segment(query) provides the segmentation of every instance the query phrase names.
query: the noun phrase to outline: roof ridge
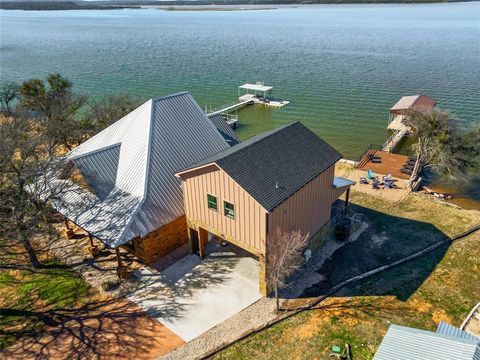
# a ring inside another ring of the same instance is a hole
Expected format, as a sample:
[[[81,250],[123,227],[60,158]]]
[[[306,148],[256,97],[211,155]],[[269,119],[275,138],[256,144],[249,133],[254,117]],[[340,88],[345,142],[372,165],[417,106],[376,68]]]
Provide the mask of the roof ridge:
[[[146,102],[150,102],[150,110],[148,136],[146,150],[145,159],[144,180],[143,189],[143,193],[140,198],[140,201],[134,211],[130,219],[123,229],[120,238],[123,238],[128,230],[130,230],[131,226],[135,219],[137,214],[140,210],[147,196],[148,183],[150,166],[151,149],[153,128],[153,122],[155,107],[155,99],[151,99]]]
[[[285,129],[290,127],[295,124],[299,123],[302,124],[298,121],[293,122],[271,130],[269,130],[260,134],[254,136],[240,143],[233,146],[231,147],[234,148],[237,146],[241,148],[240,149],[232,151],[232,152],[228,154],[225,158],[233,155],[233,154],[241,152],[249,147],[259,143],[260,141],[264,140],[277,133]],[[230,149],[226,149],[225,151],[229,150]],[[246,146],[241,146],[243,144]]]
[[[163,96],[151,98],[152,102],[154,102],[171,98],[187,94],[189,94],[189,92],[187,91],[181,91],[183,92],[178,92],[176,93]]]

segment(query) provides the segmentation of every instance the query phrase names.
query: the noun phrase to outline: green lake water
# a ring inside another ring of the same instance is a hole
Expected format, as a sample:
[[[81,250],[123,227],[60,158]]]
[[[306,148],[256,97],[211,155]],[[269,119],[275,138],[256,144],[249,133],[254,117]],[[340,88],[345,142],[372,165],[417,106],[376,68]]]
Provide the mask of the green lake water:
[[[357,158],[369,144],[382,144],[388,136],[386,129],[389,108],[402,96],[422,93],[437,99],[439,107],[450,110],[467,126],[479,122],[480,103],[480,2],[461,3],[378,5],[330,5],[287,7],[264,11],[164,11],[157,9],[94,11],[0,11],[0,61],[1,81],[13,80],[19,82],[31,77],[44,77],[51,72],[58,72],[72,80],[77,91],[96,97],[113,92],[127,92],[145,99],[185,90],[189,91],[203,107],[215,108],[236,101],[238,86],[246,82],[262,81],[274,87],[273,96],[290,100],[291,104],[281,109],[272,109],[255,106],[239,110],[240,124],[237,134],[244,139],[262,131],[296,120],[301,121],[333,145],[348,158]]]

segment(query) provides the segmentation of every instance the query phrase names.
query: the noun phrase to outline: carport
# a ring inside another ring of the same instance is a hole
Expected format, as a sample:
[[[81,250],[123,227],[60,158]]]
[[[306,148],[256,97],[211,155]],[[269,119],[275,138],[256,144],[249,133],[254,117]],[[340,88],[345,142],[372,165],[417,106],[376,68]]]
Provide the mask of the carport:
[[[261,298],[258,288],[258,262],[252,255],[230,243],[223,244],[216,239],[211,239],[205,248],[205,258],[201,259],[197,254],[190,254],[184,257],[166,269],[160,272],[146,268],[138,271],[136,275],[140,278],[139,286],[127,297],[132,301],[139,305],[150,315],[175,333],[185,341],[190,341],[249,306]]]

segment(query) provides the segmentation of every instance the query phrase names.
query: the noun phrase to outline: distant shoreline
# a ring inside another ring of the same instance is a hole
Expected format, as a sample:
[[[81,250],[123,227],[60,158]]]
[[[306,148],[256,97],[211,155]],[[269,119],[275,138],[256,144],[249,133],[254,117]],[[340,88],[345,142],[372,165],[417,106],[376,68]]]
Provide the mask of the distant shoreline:
[[[221,0],[217,1],[211,0],[189,1],[182,0],[178,1],[147,1],[143,0],[135,1],[130,1],[108,0],[106,1],[4,1],[0,2],[0,9],[7,10],[43,11],[58,10],[110,10],[133,9],[156,8],[166,11],[236,11],[259,10],[274,10],[275,6],[290,5],[297,5],[348,4],[418,4],[441,3],[474,2],[479,0],[449,0],[445,1],[439,0],[348,0],[307,0],[307,2],[300,0],[239,0],[235,1]]]
[[[274,7],[219,7],[208,7],[202,6],[204,7],[194,7],[183,5],[179,6],[159,7],[159,10],[166,11],[223,11],[251,11],[270,10],[274,10],[278,8]]]

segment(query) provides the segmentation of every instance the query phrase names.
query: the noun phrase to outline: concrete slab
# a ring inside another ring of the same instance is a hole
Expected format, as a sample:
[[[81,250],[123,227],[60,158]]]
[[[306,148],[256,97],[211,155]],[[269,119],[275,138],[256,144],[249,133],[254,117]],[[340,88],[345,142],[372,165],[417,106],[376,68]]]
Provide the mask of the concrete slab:
[[[197,255],[189,254],[162,272],[147,270],[140,271],[136,274],[140,279],[140,285],[128,298],[140,306],[149,314],[175,333],[184,340],[188,342],[252,304],[261,298],[258,287],[258,262],[246,253],[231,245],[224,247],[220,246],[216,241],[211,241],[207,250],[208,256],[202,261]]]

